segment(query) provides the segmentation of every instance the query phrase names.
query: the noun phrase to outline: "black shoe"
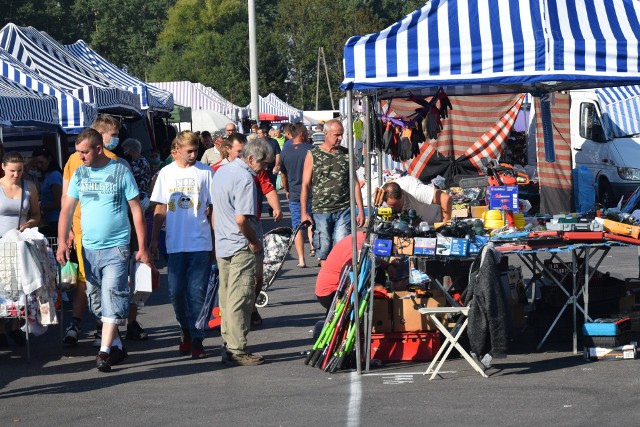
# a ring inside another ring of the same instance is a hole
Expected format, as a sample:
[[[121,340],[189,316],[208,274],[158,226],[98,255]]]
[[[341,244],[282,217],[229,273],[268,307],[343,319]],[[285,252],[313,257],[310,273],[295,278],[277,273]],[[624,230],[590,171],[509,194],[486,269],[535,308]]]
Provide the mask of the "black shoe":
[[[128,357],[128,353],[124,347],[124,345],[122,349],[116,346],[112,346],[110,352],[110,357],[111,365],[113,366],[117,365],[123,361]]]
[[[16,330],[11,330],[8,334],[12,339],[17,346],[24,346],[26,345],[26,341],[25,334],[19,329],[14,329]]]
[[[148,334],[141,326],[137,321],[133,321],[128,324],[125,338],[126,340],[143,341],[148,339]]]
[[[96,357],[97,369],[102,372],[110,372],[111,370],[111,363],[110,354],[105,352],[100,352]]]
[[[261,316],[257,310],[251,313],[251,325],[254,326],[261,326],[263,322],[263,320]]]
[[[67,327],[63,341],[63,343],[70,346],[77,346],[80,330],[80,329],[76,324],[72,323]]]
[[[202,339],[193,339],[191,347],[191,352],[193,360],[194,359],[202,359],[207,357],[207,355],[204,349]]]

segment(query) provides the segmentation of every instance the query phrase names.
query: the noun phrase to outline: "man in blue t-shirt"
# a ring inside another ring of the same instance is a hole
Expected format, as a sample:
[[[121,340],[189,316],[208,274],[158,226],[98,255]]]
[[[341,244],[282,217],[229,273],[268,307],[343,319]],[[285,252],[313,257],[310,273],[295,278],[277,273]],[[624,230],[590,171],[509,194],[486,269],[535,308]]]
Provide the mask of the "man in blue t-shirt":
[[[73,173],[67,192],[63,197],[59,222],[57,260],[64,265],[69,258],[69,249],[66,240],[75,208],[79,200],[83,214],[81,218],[83,255],[87,282],[101,288],[102,314],[102,334],[100,350],[96,359],[97,369],[103,372],[109,372],[112,366],[123,360],[127,355],[120,341],[118,326],[126,323],[129,304],[128,278],[130,231],[127,208],[131,209],[139,247],[136,260],[151,266],[145,243],[146,226],[138,196],[139,192],[133,176],[128,167],[105,156],[102,135],[94,129],[84,129],[76,139],[76,149],[83,164]]]
[[[300,196],[302,185],[302,176],[307,152],[314,146],[308,142],[306,127],[302,123],[291,125],[290,132],[292,139],[292,145],[287,145],[281,154],[281,182],[288,200],[290,208],[292,224],[292,228],[295,230],[301,222]],[[294,243],[298,257],[298,267],[306,267],[304,252],[304,237],[303,233],[297,233],[294,239]],[[309,238],[309,242],[312,246],[312,238],[311,228],[308,228]],[[311,246],[310,255],[315,257],[315,249]],[[311,213],[311,200],[309,200],[307,210]]]

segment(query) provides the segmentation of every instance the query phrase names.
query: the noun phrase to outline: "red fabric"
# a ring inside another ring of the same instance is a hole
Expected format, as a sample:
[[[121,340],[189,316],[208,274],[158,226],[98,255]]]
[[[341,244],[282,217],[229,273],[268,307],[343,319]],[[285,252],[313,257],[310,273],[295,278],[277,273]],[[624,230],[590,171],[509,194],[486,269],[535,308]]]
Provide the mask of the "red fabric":
[[[340,278],[340,274],[343,266],[347,263],[352,263],[352,234],[350,234],[335,244],[319,271],[316,282],[315,294],[320,297],[326,296],[330,295],[337,290]],[[361,248],[365,238],[365,233],[361,231],[357,233],[357,247]]]
[[[257,188],[259,188],[263,195],[275,190],[275,188],[269,179],[267,172],[263,169],[254,177],[254,181]],[[210,166],[215,173],[222,166],[229,163],[221,163],[225,160],[221,160]],[[257,209],[257,218],[260,219],[261,215],[261,204],[258,204]]]

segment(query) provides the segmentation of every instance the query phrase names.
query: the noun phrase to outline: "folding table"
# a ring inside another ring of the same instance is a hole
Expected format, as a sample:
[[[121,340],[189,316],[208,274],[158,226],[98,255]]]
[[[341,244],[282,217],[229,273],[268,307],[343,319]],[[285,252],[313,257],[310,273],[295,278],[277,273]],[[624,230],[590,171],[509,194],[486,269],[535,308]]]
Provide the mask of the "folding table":
[[[573,308],[573,353],[578,355],[577,342],[577,310],[583,313],[585,321],[592,321],[588,314],[589,296],[589,281],[608,253],[612,246],[624,246],[618,242],[601,242],[585,244],[573,244],[561,247],[539,248],[531,250],[504,251],[503,253],[508,254],[512,253],[518,255],[522,262],[532,274],[532,280],[543,278],[549,281],[562,290],[567,298],[565,303],[550,326],[546,333],[537,346],[537,351],[541,348],[569,305]],[[551,255],[550,261],[554,261],[566,267],[566,273],[560,278],[538,257],[542,253],[547,253]],[[562,285],[562,281],[568,276],[572,277],[572,288],[571,293]],[[571,253],[571,263],[567,262],[558,256],[561,252]],[[578,284],[581,269],[584,269],[584,280],[582,284]],[[581,295],[583,296],[584,308],[578,301]],[[590,269],[591,260],[595,260],[594,268]],[[532,291],[535,300],[535,286]]]
[[[468,317],[469,307],[459,306],[457,307],[427,307],[419,308],[418,312],[429,317],[433,323],[440,331],[446,339],[423,375],[431,373],[429,380],[432,380],[438,373],[453,348],[456,348],[464,358],[483,378],[488,378],[483,369],[458,342],[468,324]],[[451,332],[445,327],[438,317],[440,315],[460,315],[455,326]]]

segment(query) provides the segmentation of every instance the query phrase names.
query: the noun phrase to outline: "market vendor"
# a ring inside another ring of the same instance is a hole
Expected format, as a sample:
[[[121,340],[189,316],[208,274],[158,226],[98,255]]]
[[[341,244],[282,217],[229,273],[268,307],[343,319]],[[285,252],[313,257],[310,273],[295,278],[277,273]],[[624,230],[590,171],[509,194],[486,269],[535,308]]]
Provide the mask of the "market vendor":
[[[404,211],[410,209],[414,209],[419,217],[424,221],[432,223],[440,220],[444,222],[451,220],[453,200],[448,194],[438,189],[431,185],[426,185],[414,176],[406,175],[384,184],[382,188],[384,192],[383,200],[388,207],[395,208]]]
[[[331,250],[326,260],[321,267],[317,277],[315,291],[316,297],[320,303],[328,312],[332,304],[336,292],[338,288],[343,267],[347,264],[352,264],[352,243],[353,239],[352,234],[350,234],[339,241]],[[394,265],[378,259],[377,266],[383,268],[376,268],[375,284],[379,283],[384,285],[385,279],[384,275],[388,272],[391,276],[395,277],[395,273],[393,270]],[[365,239],[365,231],[359,231],[356,238],[358,250],[360,250]]]

